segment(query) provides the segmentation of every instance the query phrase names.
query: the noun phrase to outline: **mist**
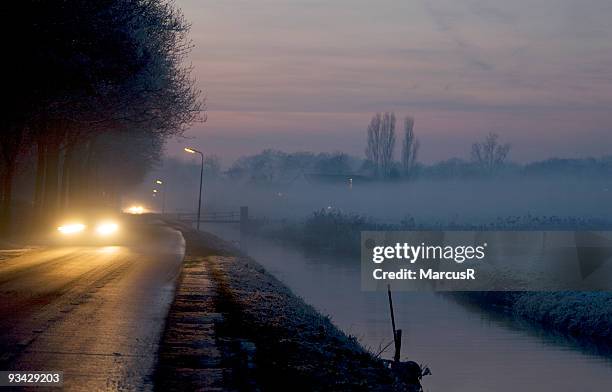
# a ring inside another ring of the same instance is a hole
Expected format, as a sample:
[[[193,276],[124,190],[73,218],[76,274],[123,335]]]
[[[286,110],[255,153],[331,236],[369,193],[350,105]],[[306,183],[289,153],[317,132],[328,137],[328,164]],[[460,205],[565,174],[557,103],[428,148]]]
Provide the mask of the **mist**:
[[[301,219],[318,210],[327,209],[365,216],[381,223],[397,223],[408,217],[412,217],[419,223],[468,223],[473,224],[490,222],[498,218],[529,215],[536,216],[579,217],[583,219],[612,219],[612,208],[610,204],[612,181],[602,176],[548,174],[533,176],[511,175],[487,178],[420,178],[409,181],[377,181],[359,177],[334,177],[332,183],[298,173],[292,178],[282,181],[259,182],[222,176],[216,177],[205,176],[203,186],[203,211],[208,212],[237,210],[241,206],[248,206],[252,217],[267,219]],[[179,170],[175,167],[163,168],[151,174],[150,178],[125,200],[147,202],[152,210],[161,210],[161,196],[151,197],[150,192],[157,177],[164,178],[167,191],[165,212],[196,212],[199,178],[199,167],[188,165]]]
[[[612,210],[609,203],[610,195],[606,183],[592,180],[547,180],[490,180],[482,181],[424,180],[406,184],[354,183],[352,189],[347,186],[301,183],[284,187],[262,186],[228,183],[212,183],[209,187],[208,205],[212,209],[230,209],[234,206],[245,205],[249,206],[253,214],[274,218],[291,218],[304,216],[315,210],[333,208],[349,213],[361,214],[382,221],[397,222],[408,215],[420,221],[463,222],[484,222],[506,215],[523,215],[601,217],[610,217]]]

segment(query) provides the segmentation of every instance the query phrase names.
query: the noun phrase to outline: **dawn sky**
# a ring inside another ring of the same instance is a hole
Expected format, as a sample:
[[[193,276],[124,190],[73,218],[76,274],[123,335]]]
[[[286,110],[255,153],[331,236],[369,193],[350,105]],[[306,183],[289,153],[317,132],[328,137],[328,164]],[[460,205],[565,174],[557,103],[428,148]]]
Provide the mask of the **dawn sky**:
[[[575,157],[612,154],[612,1],[608,0],[451,0],[309,1],[305,0],[225,1],[180,0],[176,2],[192,25],[191,37],[195,46],[191,58],[198,83],[207,96],[208,123],[195,125],[188,133],[193,140],[170,143],[168,154],[179,154],[179,146],[188,143],[220,156],[225,167],[239,156],[270,148],[285,150],[340,151],[363,157],[366,127],[374,111],[394,111],[400,117],[411,114],[416,120],[415,130],[421,142],[420,160],[430,162],[455,156],[467,158],[471,143],[493,130],[513,145],[511,160],[526,161],[555,156]]]

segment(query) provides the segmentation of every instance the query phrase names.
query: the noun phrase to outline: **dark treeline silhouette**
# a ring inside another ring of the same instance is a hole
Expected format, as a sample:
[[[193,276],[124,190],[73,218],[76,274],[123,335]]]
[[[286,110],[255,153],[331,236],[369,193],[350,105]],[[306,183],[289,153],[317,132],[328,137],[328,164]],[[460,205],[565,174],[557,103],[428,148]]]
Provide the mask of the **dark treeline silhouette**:
[[[273,150],[265,150],[260,153],[238,159],[224,174],[229,178],[260,182],[284,182],[296,178],[303,174],[315,178],[336,178],[340,181],[344,181],[348,178],[356,178],[373,181],[411,181],[421,179],[465,179],[517,177],[563,177],[572,176],[584,178],[610,178],[612,174],[612,157],[568,159],[555,158],[524,164],[491,160],[480,161],[454,158],[431,164],[414,163],[407,175],[401,175],[400,164],[396,162],[390,176],[378,177],[369,160],[357,158],[340,152],[332,153],[321,153],[303,152],[289,153]]]
[[[414,177],[420,169],[417,161],[420,143],[414,131],[415,119],[410,116],[404,118],[404,131],[399,162],[395,162],[396,126],[396,116],[392,111],[384,113],[376,113],[372,118],[367,128],[367,142],[365,152],[366,158],[363,169],[371,176],[379,178],[396,178],[403,177],[407,178]],[[510,151],[510,144],[500,144],[498,135],[490,132],[482,142],[476,142],[472,145],[471,158],[473,165],[481,173],[492,175],[502,168]]]
[[[365,159],[350,156],[339,151],[332,154],[305,152],[288,153],[269,149],[254,155],[240,158],[231,167],[227,173],[232,178],[244,178],[257,181],[273,181],[286,180],[301,174],[334,177],[343,181],[348,177],[361,177],[380,180],[414,179],[418,177],[440,176],[444,177],[465,176],[494,176],[515,166],[506,162],[511,148],[509,144],[501,144],[497,134],[490,133],[481,141],[472,144],[471,159],[467,161],[456,158],[429,166],[418,163],[418,155],[421,144],[415,133],[415,119],[409,115],[404,118],[399,160],[396,159],[396,117],[393,112],[375,113],[366,129],[366,138]]]
[[[287,153],[275,150],[268,149],[258,154],[239,158],[226,173],[229,178],[236,179],[245,179],[257,182],[286,182],[291,181],[303,175],[329,175],[346,176],[357,171],[361,161],[341,152],[329,153],[319,153],[305,152]]]
[[[557,158],[523,165],[510,162],[508,159],[511,148],[510,144],[501,142],[500,136],[494,133],[488,133],[481,141],[473,142],[468,159],[454,158],[428,165],[417,162],[421,144],[415,133],[415,119],[410,116],[404,117],[404,127],[399,160],[395,159],[396,131],[396,117],[393,112],[375,113],[366,129],[366,140],[365,159],[350,156],[339,151],[332,154],[305,152],[288,153],[269,149],[257,154],[240,158],[226,172],[229,178],[244,179],[257,182],[285,182],[304,174],[319,178],[335,179],[343,182],[351,179],[387,181],[426,179],[479,178],[491,178],[503,176],[571,175],[599,177],[612,175],[612,158],[561,159]]]
[[[186,125],[199,118],[203,105],[184,60],[191,46],[187,38],[188,24],[172,3],[164,0],[135,1],[115,0],[91,1],[85,0],[13,1],[4,25],[16,35],[5,40],[5,76],[3,86],[6,107],[2,119],[0,143],[0,185],[2,230],[6,231],[11,219],[15,177],[26,174],[33,161],[33,180],[32,210],[38,219],[50,219],[65,208],[96,203],[114,204],[125,186],[141,179],[145,172],[160,155],[165,139],[182,133]]]

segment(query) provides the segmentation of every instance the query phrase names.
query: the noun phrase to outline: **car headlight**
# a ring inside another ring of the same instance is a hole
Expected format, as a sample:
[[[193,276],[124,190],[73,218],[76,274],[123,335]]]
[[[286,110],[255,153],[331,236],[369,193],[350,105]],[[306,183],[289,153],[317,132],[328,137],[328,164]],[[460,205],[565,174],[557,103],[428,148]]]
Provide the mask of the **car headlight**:
[[[102,222],[96,226],[96,233],[100,235],[105,236],[111,235],[118,231],[119,227],[118,223],[112,222]]]
[[[83,231],[86,227],[84,224],[80,223],[71,223],[63,225],[62,225],[57,228],[57,229],[61,234],[66,235],[71,235],[79,233]]]
[[[142,214],[146,212],[146,209],[141,205],[133,205],[135,206],[131,206],[124,210],[124,212],[126,212],[130,214],[134,214],[138,215]]]

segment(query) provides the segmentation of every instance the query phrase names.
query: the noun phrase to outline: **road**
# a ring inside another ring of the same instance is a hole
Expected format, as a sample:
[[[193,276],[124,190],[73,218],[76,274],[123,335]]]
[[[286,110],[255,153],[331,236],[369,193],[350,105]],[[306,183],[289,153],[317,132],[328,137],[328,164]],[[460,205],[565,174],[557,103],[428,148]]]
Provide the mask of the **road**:
[[[181,267],[185,245],[182,235],[177,231],[160,225],[150,231],[149,235],[137,244],[126,246],[67,246],[0,252],[0,370],[64,370],[64,388],[70,390],[152,390],[152,378],[159,341]]]

